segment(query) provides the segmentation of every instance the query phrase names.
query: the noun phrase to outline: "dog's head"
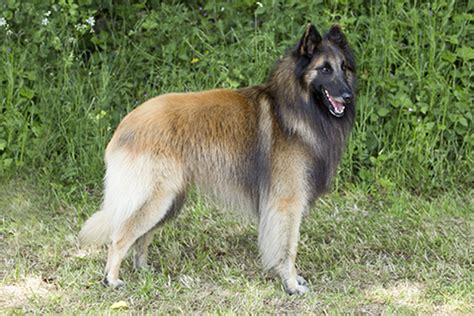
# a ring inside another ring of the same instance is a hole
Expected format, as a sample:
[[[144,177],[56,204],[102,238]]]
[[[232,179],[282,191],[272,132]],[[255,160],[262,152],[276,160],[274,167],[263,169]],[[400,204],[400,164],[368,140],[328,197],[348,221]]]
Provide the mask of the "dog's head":
[[[315,101],[315,106],[322,106],[331,114],[336,117],[342,117],[350,107],[354,108],[356,79],[355,72],[356,68],[355,61],[348,44],[345,36],[339,26],[334,25],[323,37],[312,24],[308,24],[304,34],[300,41],[293,51],[293,57],[296,58],[296,75],[303,87],[308,91]]]

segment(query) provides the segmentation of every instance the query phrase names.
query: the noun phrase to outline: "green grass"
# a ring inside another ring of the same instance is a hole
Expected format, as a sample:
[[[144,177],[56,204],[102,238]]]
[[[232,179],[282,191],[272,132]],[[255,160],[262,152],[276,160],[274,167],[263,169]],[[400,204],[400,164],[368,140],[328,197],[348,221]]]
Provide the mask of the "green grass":
[[[1,264],[0,313],[108,313],[113,302],[126,301],[131,312],[294,313],[334,313],[474,314],[472,279],[473,190],[473,152],[472,91],[474,55],[472,1],[320,1],[317,5],[296,0],[275,1],[208,1],[201,7],[195,0],[180,4],[175,1],[0,1],[0,80],[0,220]],[[117,292],[100,286],[106,249],[79,249],[76,238],[82,223],[97,209],[101,198],[104,148],[123,115],[151,96],[173,91],[193,91],[215,88],[238,88],[263,82],[275,60],[301,37],[306,21],[313,21],[322,33],[334,22],[341,25],[354,49],[358,65],[359,84],[357,121],[331,194],[321,199],[303,223],[297,267],[310,282],[313,292],[303,297],[287,297],[279,281],[261,271],[257,253],[255,225],[243,225],[231,215],[218,212],[193,195],[177,220],[162,228],[154,240],[150,259],[157,272],[134,273],[128,260],[122,270],[127,287]],[[86,21],[91,15],[96,20],[93,31]]]
[[[126,301],[129,312],[147,312],[174,313],[178,312],[291,313],[344,313],[348,312],[367,313],[473,313],[472,296],[472,219],[473,199],[451,193],[428,199],[397,191],[374,196],[354,188],[346,193],[334,193],[321,200],[305,219],[302,229],[298,260],[298,268],[311,284],[312,292],[302,297],[290,297],[285,294],[279,280],[261,271],[257,254],[255,225],[238,222],[234,216],[207,207],[194,195],[178,218],[160,229],[151,247],[150,262],[154,267],[154,272],[133,272],[130,259],[125,261],[122,270],[126,287],[119,290],[106,289],[100,284],[106,256],[105,248],[80,249],[76,235],[84,219],[82,214],[93,212],[100,202],[96,196],[84,197],[82,202],[69,203],[65,197],[48,197],[30,181],[17,178],[1,185],[0,208],[4,210],[1,229],[3,274],[0,288],[1,306],[5,313],[108,313],[113,302]]]

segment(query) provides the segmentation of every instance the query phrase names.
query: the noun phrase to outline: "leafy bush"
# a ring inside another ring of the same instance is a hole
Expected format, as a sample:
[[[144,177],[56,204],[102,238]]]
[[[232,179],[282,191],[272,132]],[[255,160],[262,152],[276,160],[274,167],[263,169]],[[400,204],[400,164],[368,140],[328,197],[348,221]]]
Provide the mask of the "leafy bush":
[[[358,119],[336,183],[364,183],[374,188],[405,186],[417,192],[432,192],[454,188],[472,187],[472,151],[474,140],[472,129],[472,79],[473,40],[467,36],[472,30],[472,4],[440,1],[421,3],[383,1],[372,3],[364,1],[315,1],[311,4],[295,1],[235,1],[181,4],[173,1],[106,1],[99,4],[90,0],[22,1],[7,0],[0,5],[0,114],[0,172],[5,175],[20,170],[37,172],[66,190],[98,189],[103,172],[102,153],[116,125],[126,113],[149,97],[172,91],[190,91],[219,87],[236,88],[264,81],[273,62],[298,39],[307,21],[312,20],[322,32],[335,22],[341,25],[353,46],[359,63],[359,79]]]

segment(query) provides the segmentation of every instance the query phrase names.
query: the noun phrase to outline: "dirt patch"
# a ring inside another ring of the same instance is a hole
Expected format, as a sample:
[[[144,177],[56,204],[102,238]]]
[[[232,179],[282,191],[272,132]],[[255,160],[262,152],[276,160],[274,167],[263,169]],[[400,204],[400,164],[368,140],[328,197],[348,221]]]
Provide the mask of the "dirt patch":
[[[24,307],[32,299],[46,299],[53,294],[54,290],[54,286],[45,282],[39,277],[27,277],[21,282],[16,284],[8,285],[4,285],[0,287],[0,307],[5,308]]]
[[[375,303],[390,303],[404,306],[413,308],[420,307],[421,296],[422,296],[424,292],[424,288],[421,284],[417,283],[407,282],[403,282],[395,284],[389,287],[375,287],[370,289],[367,293],[368,298]]]
[[[466,310],[472,308],[467,302],[452,300],[448,303],[440,305],[436,305],[426,300],[425,296],[426,288],[420,283],[404,281],[387,287],[378,286],[369,289],[366,294],[367,298],[373,303],[378,306],[383,306],[387,304],[402,306],[412,310],[435,315],[461,315],[463,310]]]

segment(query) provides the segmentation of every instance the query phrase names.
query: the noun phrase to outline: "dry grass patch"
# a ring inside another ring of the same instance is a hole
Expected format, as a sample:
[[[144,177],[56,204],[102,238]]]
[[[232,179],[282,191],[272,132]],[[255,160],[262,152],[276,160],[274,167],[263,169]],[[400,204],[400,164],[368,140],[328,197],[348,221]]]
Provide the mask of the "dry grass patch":
[[[19,282],[12,284],[2,285],[0,288],[0,308],[9,308],[13,309],[17,308],[28,309],[34,308],[32,302],[48,300],[57,293],[55,286],[46,282],[39,277],[35,276],[27,276]]]

